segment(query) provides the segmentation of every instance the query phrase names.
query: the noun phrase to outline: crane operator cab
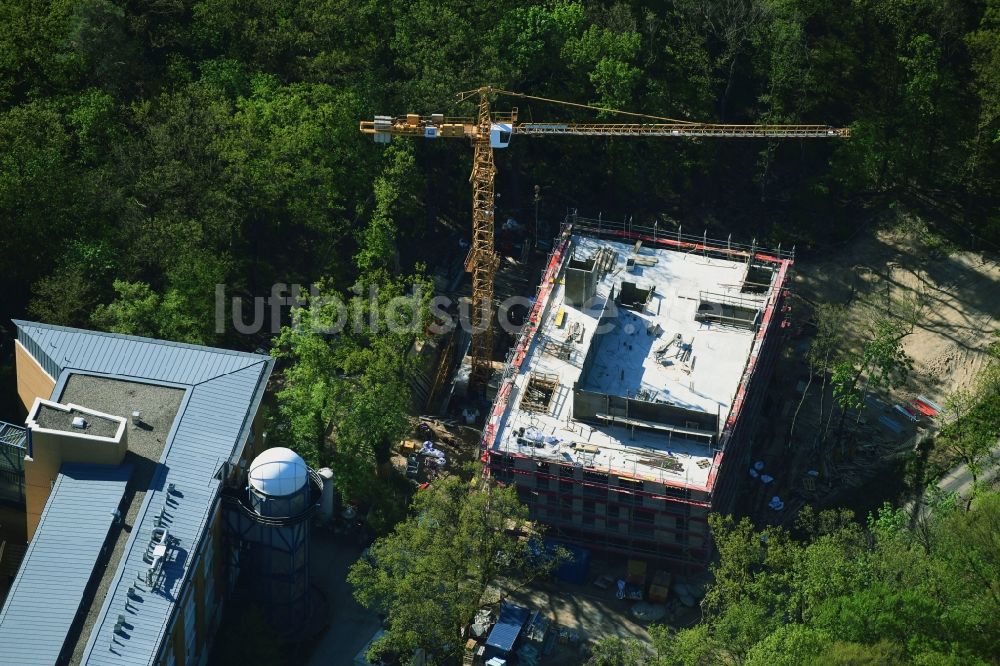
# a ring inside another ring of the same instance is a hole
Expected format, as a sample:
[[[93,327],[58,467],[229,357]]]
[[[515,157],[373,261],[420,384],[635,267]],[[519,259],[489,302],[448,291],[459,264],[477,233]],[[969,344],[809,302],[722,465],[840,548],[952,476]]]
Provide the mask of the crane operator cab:
[[[512,125],[509,123],[494,123],[491,125],[490,138],[490,148],[504,148],[508,147],[512,133]]]

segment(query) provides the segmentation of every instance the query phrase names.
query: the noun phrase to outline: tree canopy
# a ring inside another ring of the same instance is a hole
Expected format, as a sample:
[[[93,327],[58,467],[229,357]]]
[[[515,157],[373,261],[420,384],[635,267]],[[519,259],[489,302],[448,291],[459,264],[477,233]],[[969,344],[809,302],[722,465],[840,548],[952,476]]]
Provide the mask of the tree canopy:
[[[744,663],[750,665],[857,664],[990,664],[1000,648],[1000,554],[996,542],[1000,520],[1000,492],[981,493],[968,512],[952,497],[939,498],[932,511],[912,527],[906,510],[886,507],[863,526],[841,512],[802,512],[796,536],[781,528],[755,529],[747,519],[713,516],[709,518],[719,550],[719,562],[712,567],[715,579],[703,602],[704,620],[695,627],[674,632],[653,627],[653,645],[647,649],[608,638],[595,653],[592,664],[706,665],[720,663]]]
[[[390,649],[406,662],[417,649],[422,650],[430,663],[447,663],[448,658],[460,657],[465,646],[460,634],[478,608],[499,601],[499,591],[490,592],[507,576],[523,583],[550,568],[556,561],[533,556],[528,538],[534,530],[514,489],[486,482],[480,489],[455,475],[443,478],[415,495],[410,517],[398,524],[390,534],[377,540],[349,572],[348,580],[355,587],[355,596],[362,605],[379,611],[387,617],[387,632],[372,648],[377,653]]]
[[[853,128],[851,141],[808,142],[525,139],[500,156],[499,215],[528,214],[533,184],[547,185],[542,216],[559,217],[567,205],[699,225],[724,225],[739,236],[806,244],[852,233],[850,207],[878,195],[918,198],[948,215],[979,242],[995,243],[1000,162],[1000,9],[995,1],[672,0],[666,3],[545,1],[484,3],[391,2],[183,0],[169,4],[84,0],[4,4],[0,15],[0,227],[8,247],[31,248],[28,254],[4,252],[0,267],[9,284],[2,298],[5,311],[21,315],[26,309],[55,323],[85,324],[93,308],[122,299],[117,283],[142,286],[195,325],[167,315],[147,322],[159,336],[257,346],[211,326],[214,284],[225,283],[232,294],[260,294],[275,282],[307,284],[327,277],[344,290],[379,252],[393,252],[391,266],[404,272],[428,256],[431,229],[416,211],[451,220],[467,220],[469,151],[460,141],[426,142],[384,154],[357,131],[357,120],[379,113],[471,113],[455,103],[453,93],[486,83],[553,98],[694,120],[741,122],[816,122]],[[556,121],[595,118],[593,113],[530,101],[521,108],[522,117]],[[132,320],[117,307],[93,323],[121,330]],[[393,187],[405,223],[382,225]]]

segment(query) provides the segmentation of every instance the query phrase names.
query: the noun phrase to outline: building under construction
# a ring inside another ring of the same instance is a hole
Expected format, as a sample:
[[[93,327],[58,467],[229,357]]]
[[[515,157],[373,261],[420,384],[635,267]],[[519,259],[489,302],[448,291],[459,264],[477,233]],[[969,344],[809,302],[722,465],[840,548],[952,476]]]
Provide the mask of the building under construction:
[[[783,300],[794,253],[624,224],[571,216],[554,246],[525,327],[507,360],[484,432],[483,455],[489,475],[515,486],[536,520],[550,526],[551,537],[598,550],[656,560],[680,570],[704,568],[711,554],[707,513],[731,510],[738,478],[747,473],[749,442],[785,326]]]

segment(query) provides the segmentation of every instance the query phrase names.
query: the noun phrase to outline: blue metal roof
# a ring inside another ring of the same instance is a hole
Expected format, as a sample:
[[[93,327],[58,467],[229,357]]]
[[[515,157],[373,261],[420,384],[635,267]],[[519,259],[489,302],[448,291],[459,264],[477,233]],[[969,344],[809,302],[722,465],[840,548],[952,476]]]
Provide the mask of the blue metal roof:
[[[227,461],[234,462],[242,452],[274,362],[267,356],[117,334],[95,332],[14,320],[19,340],[49,374],[59,379],[55,394],[72,371],[106,375],[114,378],[177,386],[187,390],[124,553],[82,658],[86,664],[151,664],[158,656],[171,618],[181,599],[221,485],[217,473]],[[180,539],[179,556],[164,566],[164,584],[157,592],[144,594],[140,612],[129,616],[129,638],[113,644],[115,623],[125,606],[128,589],[140,571],[149,568],[143,557],[170,482],[176,486],[180,499],[171,509],[170,535]]]
[[[501,602],[499,616],[486,641],[486,645],[497,649],[504,653],[511,651],[530,613],[528,609],[517,605]]]
[[[120,506],[132,469],[130,465],[114,466],[67,463],[62,465],[39,523],[0,616],[0,662],[28,666],[36,664],[49,666],[56,663],[79,607],[114,518],[113,513]]]
[[[197,384],[269,359],[260,355],[168,341],[13,320],[18,329],[18,340],[32,355],[49,375],[56,379],[64,369],[70,368],[130,378],[180,384]]]

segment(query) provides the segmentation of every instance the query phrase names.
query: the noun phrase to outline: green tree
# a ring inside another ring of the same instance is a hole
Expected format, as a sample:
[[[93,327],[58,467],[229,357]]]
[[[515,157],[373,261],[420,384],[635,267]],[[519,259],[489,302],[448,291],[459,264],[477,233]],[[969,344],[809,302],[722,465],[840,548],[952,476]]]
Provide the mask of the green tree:
[[[649,663],[652,657],[649,648],[638,640],[633,638],[621,638],[616,636],[601,638],[591,649],[591,654],[586,662],[586,666],[642,666]]]
[[[872,390],[884,390],[898,387],[907,375],[912,363],[903,348],[903,340],[912,333],[924,310],[925,300],[922,292],[901,299],[890,295],[890,285],[876,285],[860,304],[864,328],[859,352],[844,354],[833,367],[832,383],[836,400],[841,409],[836,438],[838,442],[842,439],[847,412],[851,410],[858,410],[859,418],[867,395]]]
[[[947,420],[938,435],[935,443],[940,446],[953,458],[966,465],[973,477],[973,492],[967,500],[967,509],[971,504],[974,496],[980,489],[980,478],[985,470],[998,464],[994,454],[1000,435],[1000,335],[995,334],[993,342],[989,348],[987,361],[978,374],[974,386],[970,389],[958,389],[949,396],[946,402]]]
[[[790,624],[779,628],[754,645],[747,653],[746,666],[798,666],[802,664],[815,663],[820,653],[827,649],[832,640],[824,632],[799,624]]]
[[[805,511],[798,524],[799,540],[778,527],[756,531],[747,520],[713,517],[709,518],[719,550],[719,562],[713,566],[715,580],[702,604],[706,615],[700,625],[671,634],[661,629],[653,632],[660,664],[746,663],[751,664],[868,663],[987,664],[997,649],[1000,558],[994,543],[1000,519],[1000,493],[982,493],[969,511],[959,511],[953,501],[934,504],[924,528],[911,528],[904,511],[887,509],[871,517],[865,530],[845,513]]]
[[[200,344],[205,342],[201,330],[204,326],[204,318],[188,310],[187,305],[177,292],[172,290],[162,295],[156,292],[146,283],[115,280],[113,285],[118,297],[108,305],[100,305],[94,310],[91,319],[94,326],[112,332]]]
[[[8,249],[20,248],[21,252],[9,251],[0,254],[0,270],[11,291],[0,298],[9,308],[24,308],[29,285],[50,271],[57,261],[60,246],[79,229],[74,228],[75,210],[86,211],[87,199],[73,201],[81,191],[81,173],[73,158],[71,139],[58,104],[48,100],[32,102],[0,112],[0,145],[5,146],[0,153],[0,232]],[[89,227],[85,219],[80,226]]]
[[[355,258],[355,262],[362,275],[374,275],[377,271],[397,272],[399,268],[398,264],[399,252],[396,242],[400,229],[394,219],[401,195],[406,192],[406,183],[411,180],[416,167],[411,148],[408,144],[396,144],[387,150],[385,158],[387,165],[383,173],[374,182],[373,191],[375,203],[370,219],[359,240],[359,251]]]
[[[88,275],[77,263],[58,268],[51,274],[38,280],[32,287],[33,298],[27,307],[30,316],[42,322],[66,326],[86,326],[90,321],[91,314],[96,304],[96,296]]]
[[[460,632],[480,607],[499,601],[504,580],[516,580],[522,584],[553,566],[532,556],[526,536],[535,532],[514,489],[486,482],[478,489],[456,475],[441,479],[415,495],[409,518],[398,524],[391,534],[377,540],[369,549],[369,556],[355,563],[347,576],[357,600],[367,608],[376,609],[387,615],[387,632],[371,649],[375,654],[390,648],[406,662],[415,651],[421,648],[430,663],[442,663],[459,657],[464,647]]]
[[[430,290],[423,280],[387,280],[359,285],[361,294],[338,294],[327,282],[319,285],[314,296],[305,298],[306,307],[295,308],[291,325],[284,327],[274,342],[273,355],[294,361],[285,373],[284,387],[277,393],[280,413],[290,425],[290,443],[311,465],[325,465],[329,459],[338,490],[347,499],[364,499],[370,496],[377,465],[388,461],[389,449],[409,427],[407,417],[411,409],[411,382],[415,367],[411,350],[415,341],[422,336]]]

